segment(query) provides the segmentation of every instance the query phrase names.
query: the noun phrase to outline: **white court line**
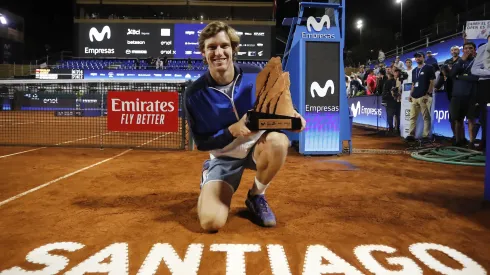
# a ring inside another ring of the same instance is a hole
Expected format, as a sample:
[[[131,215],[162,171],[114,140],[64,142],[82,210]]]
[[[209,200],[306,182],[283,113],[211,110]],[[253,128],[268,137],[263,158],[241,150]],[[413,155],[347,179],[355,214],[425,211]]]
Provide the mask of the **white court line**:
[[[58,145],[72,143],[78,141],[80,141],[88,139],[107,135],[112,133],[110,132],[106,132],[108,133],[96,135],[88,137],[76,139],[75,140],[67,141],[56,144],[54,145]]]
[[[114,156],[101,161],[73,172],[58,178],[46,183],[22,193],[1,202],[0,201],[0,206],[4,205],[14,200],[33,192],[48,186],[59,181],[70,177],[84,171],[109,161],[125,154],[133,150],[134,149],[129,149],[125,151]],[[169,134],[170,133],[166,133],[156,138],[150,140],[136,147],[138,148],[142,146],[146,145],[156,140]]]
[[[119,154],[104,160],[91,165],[78,170],[58,178],[46,183],[34,188],[22,193],[8,199],[4,201],[0,202],[0,206],[1,206],[10,202],[16,199],[43,188],[48,186],[59,181],[72,176],[79,173],[96,166],[106,162],[123,155],[131,151],[133,149],[129,149]]]
[[[104,134],[95,135],[90,137],[76,139],[76,140],[67,141],[56,144],[54,145],[59,145],[71,143],[78,141],[84,140],[101,136],[101,135],[103,136],[111,133],[112,132],[108,132]],[[46,147],[40,147],[38,148],[32,149],[15,153],[0,156],[0,159],[25,153],[38,150],[48,148]]]
[[[0,160],[1,158],[5,158],[7,157],[16,155],[25,153],[38,150],[46,148],[47,147],[39,147],[41,148],[37,148],[24,151],[19,152],[6,155],[4,155],[0,156]]]

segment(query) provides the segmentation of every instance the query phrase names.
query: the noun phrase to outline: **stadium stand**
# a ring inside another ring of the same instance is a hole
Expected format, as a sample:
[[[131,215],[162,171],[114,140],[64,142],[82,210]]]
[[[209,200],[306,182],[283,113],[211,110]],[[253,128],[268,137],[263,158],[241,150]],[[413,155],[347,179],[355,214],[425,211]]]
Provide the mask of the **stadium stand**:
[[[54,67],[58,69],[90,69],[94,70],[111,69],[137,70],[140,69],[155,69],[155,66],[150,65],[147,60],[127,59],[114,59],[110,60],[106,59],[77,59],[73,60],[64,60]],[[206,67],[202,60],[197,60],[171,59],[166,66],[163,66],[163,69],[180,70],[206,70]],[[236,63],[240,63],[254,65],[263,68],[267,61],[241,61],[241,60]]]

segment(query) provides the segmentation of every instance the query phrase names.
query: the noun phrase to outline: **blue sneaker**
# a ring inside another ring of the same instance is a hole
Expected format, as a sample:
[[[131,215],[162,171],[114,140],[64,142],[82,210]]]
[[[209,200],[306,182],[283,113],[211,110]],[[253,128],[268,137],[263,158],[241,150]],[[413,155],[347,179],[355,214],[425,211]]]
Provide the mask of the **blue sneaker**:
[[[276,219],[274,214],[269,206],[265,197],[265,195],[259,195],[251,196],[249,190],[245,203],[248,209],[253,215],[256,220],[264,227],[272,227],[276,225]]]

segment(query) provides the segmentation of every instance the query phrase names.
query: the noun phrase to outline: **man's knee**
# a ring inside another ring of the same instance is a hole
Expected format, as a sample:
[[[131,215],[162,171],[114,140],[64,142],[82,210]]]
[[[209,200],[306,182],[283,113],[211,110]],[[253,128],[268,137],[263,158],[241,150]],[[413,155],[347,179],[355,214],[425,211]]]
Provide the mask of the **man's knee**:
[[[202,229],[208,232],[216,232],[220,230],[226,223],[228,217],[224,216],[217,215],[214,213],[202,213],[199,218]]]
[[[272,154],[282,154],[287,153],[289,145],[289,140],[287,136],[285,134],[277,132],[269,132],[266,137],[265,141],[266,145],[265,148]]]

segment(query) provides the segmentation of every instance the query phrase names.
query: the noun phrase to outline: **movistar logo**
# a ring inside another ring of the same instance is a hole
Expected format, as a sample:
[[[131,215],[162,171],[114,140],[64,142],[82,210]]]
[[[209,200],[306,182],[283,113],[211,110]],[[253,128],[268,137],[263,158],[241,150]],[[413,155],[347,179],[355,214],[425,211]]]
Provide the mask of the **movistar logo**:
[[[89,32],[89,38],[92,43],[95,37],[95,40],[99,41],[99,42],[103,40],[106,35],[107,35],[107,39],[110,39],[111,35],[111,31],[109,26],[104,26],[101,32],[100,32],[94,27],[91,28]]]
[[[317,22],[315,17],[311,16],[307,19],[307,26],[308,32],[311,32],[311,26],[317,32],[321,31],[326,22],[327,24],[327,29],[330,29],[330,19],[328,15],[323,15],[323,16],[320,20],[320,22]]]
[[[334,83],[332,80],[328,80],[323,88],[322,88],[318,82],[313,82],[310,87],[311,96],[314,98],[315,98],[315,94],[319,96],[320,97],[324,97],[326,96],[328,91],[330,90],[332,95],[335,93],[335,88]]]
[[[381,116],[382,114],[382,109],[380,108],[370,108],[362,106],[361,105],[360,101],[358,101],[356,105],[353,102],[351,105],[351,111],[354,118],[362,114],[362,115],[369,116]]]
[[[360,101],[358,101],[356,106],[353,102],[351,105],[351,111],[354,118],[358,115],[360,114],[361,106]]]

